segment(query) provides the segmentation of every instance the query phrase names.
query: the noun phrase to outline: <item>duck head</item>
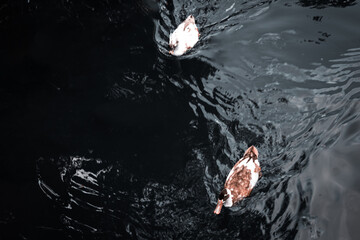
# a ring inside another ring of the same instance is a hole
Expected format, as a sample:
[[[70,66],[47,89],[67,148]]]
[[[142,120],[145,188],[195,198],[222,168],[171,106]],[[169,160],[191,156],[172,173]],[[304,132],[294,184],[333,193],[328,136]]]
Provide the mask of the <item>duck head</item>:
[[[218,202],[216,207],[214,211],[215,214],[220,214],[222,206],[224,205],[226,207],[231,207],[233,204],[232,199],[232,195],[230,190],[225,188],[220,192],[220,193],[218,197]]]

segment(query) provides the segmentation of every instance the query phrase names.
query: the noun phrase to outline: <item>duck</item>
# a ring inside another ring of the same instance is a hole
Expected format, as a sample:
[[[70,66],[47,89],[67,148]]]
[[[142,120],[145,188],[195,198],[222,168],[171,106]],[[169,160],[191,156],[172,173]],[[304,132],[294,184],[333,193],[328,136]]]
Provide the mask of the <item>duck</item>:
[[[195,19],[194,16],[190,15],[175,29],[175,31],[170,34],[169,41],[169,45],[170,49],[169,53],[175,56],[180,56],[182,55],[189,50],[194,47],[194,45],[198,42],[200,34],[198,29],[195,23]]]
[[[220,214],[222,206],[231,207],[249,195],[259,179],[262,175],[260,165],[258,159],[258,151],[253,145],[245,151],[244,155],[233,167],[228,175],[223,188],[218,197],[217,205],[214,211],[215,214]]]

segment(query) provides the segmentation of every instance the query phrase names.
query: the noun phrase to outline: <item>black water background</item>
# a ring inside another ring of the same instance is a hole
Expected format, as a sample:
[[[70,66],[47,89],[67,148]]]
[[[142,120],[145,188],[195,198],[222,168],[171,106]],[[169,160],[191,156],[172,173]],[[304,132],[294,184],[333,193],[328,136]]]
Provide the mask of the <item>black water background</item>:
[[[276,1],[237,2],[231,11],[232,2],[133,2],[84,1],[76,2],[10,2],[1,4],[1,88],[1,187],[0,230],[2,238],[37,239],[58,238],[113,239],[117,238],[148,239],[223,239],[227,237],[242,239],[356,239],[358,232],[359,193],[357,176],[359,145],[359,55],[360,35],[357,25],[359,8],[355,1]],[[227,173],[246,147],[253,144],[259,148],[264,176],[251,196],[233,210],[226,210],[218,218],[212,214],[216,198]],[[167,35],[189,14],[195,14],[202,35],[199,44],[186,56],[176,59],[167,54]]]

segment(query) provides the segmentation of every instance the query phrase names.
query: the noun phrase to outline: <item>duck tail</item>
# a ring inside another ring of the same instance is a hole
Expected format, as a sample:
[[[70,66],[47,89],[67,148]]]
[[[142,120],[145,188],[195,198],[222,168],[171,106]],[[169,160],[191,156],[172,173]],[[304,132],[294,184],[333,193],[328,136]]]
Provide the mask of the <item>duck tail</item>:
[[[245,151],[244,158],[247,157],[255,159],[255,160],[258,159],[258,151],[255,146],[252,146],[250,147]]]

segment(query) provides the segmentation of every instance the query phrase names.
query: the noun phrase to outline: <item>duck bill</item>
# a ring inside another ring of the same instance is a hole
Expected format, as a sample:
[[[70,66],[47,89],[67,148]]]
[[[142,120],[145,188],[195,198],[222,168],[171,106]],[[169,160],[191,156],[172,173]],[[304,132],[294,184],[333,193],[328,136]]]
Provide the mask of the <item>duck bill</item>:
[[[218,200],[217,206],[216,207],[214,211],[214,213],[218,215],[219,214],[220,214],[223,204],[223,201],[222,200]]]

